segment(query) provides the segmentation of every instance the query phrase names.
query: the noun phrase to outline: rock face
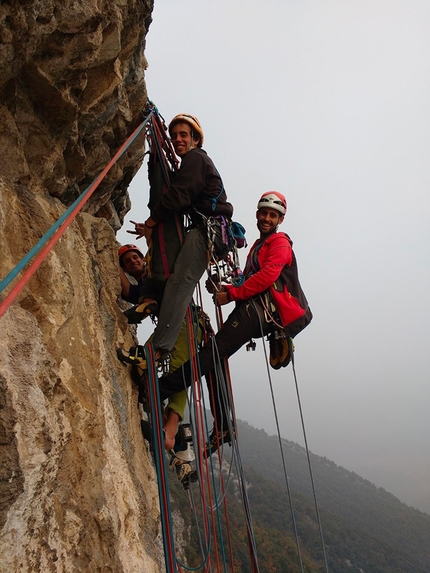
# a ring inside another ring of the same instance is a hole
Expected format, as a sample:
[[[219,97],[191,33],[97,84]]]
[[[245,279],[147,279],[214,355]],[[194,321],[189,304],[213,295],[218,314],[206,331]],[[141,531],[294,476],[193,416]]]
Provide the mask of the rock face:
[[[137,397],[126,368],[116,358],[115,347],[133,345],[136,341],[117,304],[120,289],[115,233],[129,205],[127,187],[141,160],[144,143],[140,140],[114,167],[83,213],[79,214],[0,321],[0,572],[159,572],[163,566],[159,540],[158,495],[152,463],[141,434]],[[144,42],[152,7],[151,0],[51,0],[3,1],[0,6],[0,237],[1,244],[0,279],[6,276],[101,170],[141,120],[141,111],[146,102]]]
[[[25,185],[35,192],[46,193],[58,198],[66,205],[71,204],[103,168],[126,137],[141,122],[141,113],[146,103],[144,42],[147,29],[151,20],[152,0],[4,0],[0,6],[0,123],[1,173],[13,183]],[[142,149],[138,147],[113,168],[90,205],[89,212],[98,213],[108,219],[114,228],[119,228],[121,215],[128,209],[126,190],[139,165]]]

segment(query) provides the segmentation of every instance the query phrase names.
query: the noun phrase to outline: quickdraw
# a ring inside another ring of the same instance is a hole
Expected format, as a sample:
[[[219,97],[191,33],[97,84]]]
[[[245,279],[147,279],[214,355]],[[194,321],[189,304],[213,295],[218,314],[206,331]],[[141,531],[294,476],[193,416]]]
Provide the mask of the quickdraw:
[[[239,287],[244,283],[245,278],[240,268],[237,242],[232,229],[233,225],[239,225],[242,230],[244,240],[245,229],[238,223],[232,223],[222,216],[208,217],[196,211],[201,218],[206,232],[208,243],[208,251],[209,269],[213,269],[208,272],[210,277],[215,275],[217,282],[227,282]],[[241,245],[246,244],[245,240]]]

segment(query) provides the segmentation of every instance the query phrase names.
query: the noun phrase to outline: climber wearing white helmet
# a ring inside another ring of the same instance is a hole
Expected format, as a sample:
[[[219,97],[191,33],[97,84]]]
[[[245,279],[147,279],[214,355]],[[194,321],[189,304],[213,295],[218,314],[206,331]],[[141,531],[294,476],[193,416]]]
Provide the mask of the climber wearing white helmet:
[[[135,224],[135,230],[129,232],[150,241],[153,228],[159,223],[164,221],[172,211],[187,214],[191,222],[176,260],[173,271],[166,284],[153,341],[157,357],[171,351],[176,340],[195,288],[208,265],[208,240],[204,217],[224,216],[228,220],[232,219],[233,207],[228,201],[222,180],[214,164],[202,147],[204,136],[200,123],[196,117],[189,114],[179,114],[174,117],[169,125],[169,132],[175,152],[181,159],[180,169],[174,173],[171,183],[162,195],[158,203],[151,208],[151,214],[144,224]]]
[[[290,238],[284,233],[278,232],[278,227],[283,221],[288,208],[285,197],[277,191],[270,191],[263,194],[258,202],[256,215],[260,238],[253,244],[248,255],[244,271],[245,281],[241,286],[219,285],[214,289],[210,282],[206,283],[207,288],[212,292],[218,305],[224,305],[232,301],[237,302],[236,306],[214,338],[199,353],[200,374],[202,376],[214,369],[214,356],[219,355],[221,360],[230,357],[252,338],[258,338],[275,332],[275,330],[285,331],[281,336],[286,340],[294,336],[311,321],[312,315],[298,281],[297,267]],[[230,424],[221,397],[225,392],[220,389],[221,382],[212,375],[212,387],[214,398],[211,402],[211,407],[215,420],[215,427],[206,449],[206,455],[210,455],[224,442],[230,442]],[[186,363],[182,370],[172,375],[163,376],[159,380],[160,395],[164,399],[173,389],[184,387],[183,373],[187,386],[192,383],[190,365]],[[270,364],[275,368],[286,366],[290,359],[289,345],[287,343],[276,348]],[[288,277],[285,282],[282,277],[286,271]]]

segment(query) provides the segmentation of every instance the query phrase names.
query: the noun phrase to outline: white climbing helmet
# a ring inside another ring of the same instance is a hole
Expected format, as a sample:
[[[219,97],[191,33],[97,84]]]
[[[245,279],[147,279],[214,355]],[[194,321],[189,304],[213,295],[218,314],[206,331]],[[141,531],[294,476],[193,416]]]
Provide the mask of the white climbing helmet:
[[[278,211],[283,215],[285,215],[287,211],[287,203],[284,195],[279,192],[275,191],[270,191],[263,194],[260,199],[257,206],[257,210],[264,207],[271,208]]]

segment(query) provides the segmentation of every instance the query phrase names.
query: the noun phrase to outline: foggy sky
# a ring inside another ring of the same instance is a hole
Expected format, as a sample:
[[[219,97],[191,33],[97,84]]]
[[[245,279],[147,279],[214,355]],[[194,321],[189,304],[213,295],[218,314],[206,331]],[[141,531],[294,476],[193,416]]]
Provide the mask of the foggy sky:
[[[257,236],[254,211],[260,194],[273,188],[286,194],[289,210],[281,229],[292,237],[303,287],[315,317],[311,325],[296,338],[296,368],[309,448],[395,494],[403,501],[430,513],[430,363],[429,359],[430,279],[429,185],[430,181],[430,3],[426,0],[265,0],[155,0],[154,20],[147,37],[146,54],[149,66],[146,73],[147,93],[167,122],[180,111],[195,114],[203,124],[206,150],[221,173],[228,196],[235,208],[234,218],[245,226],[250,245]],[[276,431],[263,349],[259,340],[256,352],[240,351],[230,360],[237,417],[272,434]],[[291,367],[278,371],[270,370],[283,436],[304,445]],[[131,185],[133,208],[125,220],[145,220],[147,213],[148,187],[145,164]],[[132,238],[121,230],[117,239],[127,243]],[[233,309],[224,306],[225,316]],[[242,265],[247,252],[241,252]]]

